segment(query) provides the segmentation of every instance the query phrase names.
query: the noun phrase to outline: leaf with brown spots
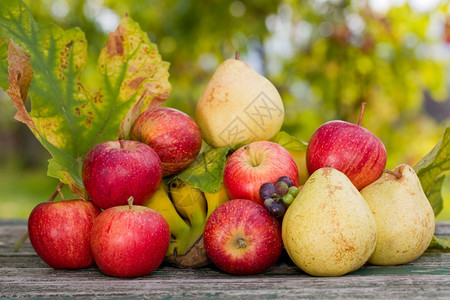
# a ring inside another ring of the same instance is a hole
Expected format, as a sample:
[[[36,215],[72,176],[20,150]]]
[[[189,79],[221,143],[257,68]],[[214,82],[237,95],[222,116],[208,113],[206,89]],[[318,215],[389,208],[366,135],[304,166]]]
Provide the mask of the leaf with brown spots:
[[[0,87],[7,90],[17,109],[16,119],[28,125],[42,145],[51,153],[52,157],[49,161],[48,175],[56,178],[69,185],[73,193],[82,197],[86,197],[81,178],[81,169],[83,160],[87,152],[95,145],[104,141],[117,139],[121,136],[126,137],[133,122],[142,111],[150,107],[159,106],[168,96],[171,89],[168,70],[169,64],[161,59],[156,46],[151,43],[146,33],[141,30],[138,24],[126,16],[115,32],[111,33],[106,46],[100,53],[98,63],[98,78],[92,82],[99,82],[98,89],[91,91],[86,89],[80,79],[87,60],[87,43],[84,33],[78,28],[64,30],[56,26],[42,27],[35,22],[26,4],[22,0],[0,1],[0,51],[6,51],[8,45],[7,61],[0,61]],[[31,102],[31,110],[27,111],[25,104],[27,96]],[[5,57],[7,53],[1,52],[0,57]]]
[[[168,72],[169,64],[161,60],[161,57],[156,46],[151,43],[147,35],[140,29],[139,25],[128,17],[124,17],[119,27],[114,32],[110,33],[108,42],[105,48],[101,51],[99,59],[100,75],[105,87],[112,87],[111,91],[117,92],[116,100],[125,101],[130,98],[134,99],[133,104],[131,108],[121,122],[119,137],[125,139],[129,138],[131,128],[134,122],[141,113],[148,108],[160,106],[168,97],[171,90],[170,84],[168,81],[169,74]]]
[[[33,70],[32,72],[29,56],[21,48],[17,46],[11,41],[8,48],[7,61],[9,65],[8,71],[9,77],[9,87],[7,92],[13,102],[17,112],[14,117],[18,121],[22,122],[28,125],[30,129],[34,132],[36,128],[25,107],[25,102],[27,98],[28,91],[33,75]]]
[[[414,169],[418,176],[424,191],[429,201],[433,208],[435,215],[438,215],[442,209],[443,201],[441,191],[445,176],[450,173],[450,127],[447,127],[441,139],[435,146],[414,168]]]

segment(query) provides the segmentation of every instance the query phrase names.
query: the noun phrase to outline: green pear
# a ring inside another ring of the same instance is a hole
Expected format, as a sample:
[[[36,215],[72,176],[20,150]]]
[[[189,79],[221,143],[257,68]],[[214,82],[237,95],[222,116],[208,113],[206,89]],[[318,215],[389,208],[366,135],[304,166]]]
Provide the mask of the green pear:
[[[375,248],[377,236],[376,222],[368,205],[357,189],[343,173],[331,167],[318,169],[310,176],[298,195],[287,210],[282,223],[282,236],[284,245],[292,261],[301,269],[310,275],[319,276],[340,276],[358,269],[366,263]]]
[[[414,170],[408,165],[403,164],[388,173],[385,173],[376,181],[362,189],[361,193],[367,202],[373,213],[377,224],[378,236],[376,247],[372,255],[369,260],[370,263],[377,265],[395,265],[408,263],[422,255],[429,245],[433,237],[435,225],[435,219],[433,210],[427,198],[424,193],[419,180]]]
[[[201,131],[203,139],[210,145],[214,147],[222,147],[242,143],[248,143],[260,140],[269,140],[279,132],[284,118],[284,107],[280,96],[274,85],[266,78],[259,74],[246,63],[237,59],[229,59],[220,64],[205,88],[197,104],[196,111],[196,121]]]

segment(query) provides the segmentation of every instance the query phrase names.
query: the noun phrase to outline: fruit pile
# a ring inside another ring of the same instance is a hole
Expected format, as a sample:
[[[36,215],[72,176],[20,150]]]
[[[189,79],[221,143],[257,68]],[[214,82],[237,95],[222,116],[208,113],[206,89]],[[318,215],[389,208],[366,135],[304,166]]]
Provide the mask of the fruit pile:
[[[429,245],[434,232],[434,213],[412,168],[405,164],[386,172],[386,151],[382,142],[360,124],[364,110],[363,105],[359,124],[336,120],[325,123],[317,129],[300,159],[295,159],[290,151],[272,140],[280,131],[284,115],[283,103],[275,87],[265,78],[258,74],[237,56],[222,63],[208,83],[197,104],[196,122],[186,114],[173,108],[154,108],[144,111],[132,125],[130,138],[99,143],[90,150],[83,161],[82,180],[90,201],[78,200],[40,203],[31,213],[28,225],[30,241],[39,256],[52,268],[85,268],[96,264],[104,274],[120,277],[136,277],[150,274],[165,260],[180,267],[200,267],[212,262],[223,271],[234,274],[255,274],[265,271],[278,260],[284,247],[292,261],[303,271],[316,276],[339,276],[358,269],[367,262],[379,265],[405,264],[419,257]],[[196,163],[202,155],[202,140],[213,149],[226,149],[226,162],[220,179],[224,183],[213,193],[203,191],[188,180],[182,180],[176,176]],[[304,173],[312,174],[305,179]]]

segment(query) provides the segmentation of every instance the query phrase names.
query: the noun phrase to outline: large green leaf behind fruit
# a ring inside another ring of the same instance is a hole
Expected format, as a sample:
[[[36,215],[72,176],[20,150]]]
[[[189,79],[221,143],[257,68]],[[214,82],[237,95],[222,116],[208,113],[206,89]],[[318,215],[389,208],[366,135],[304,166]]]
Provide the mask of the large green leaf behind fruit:
[[[8,66],[5,61],[0,62],[0,87],[6,90],[17,108],[16,119],[27,124],[37,138],[53,157],[49,160],[48,175],[59,179],[69,185],[74,194],[86,196],[81,179],[81,167],[84,156],[95,144],[105,141],[128,137],[131,125],[142,111],[152,106],[159,106],[168,96],[171,89],[168,70],[169,64],[161,60],[157,48],[135,22],[128,17],[124,17],[115,32],[110,33],[107,44],[100,53],[97,66],[100,85],[96,91],[87,91],[80,80],[80,75],[86,63],[87,55],[87,43],[84,33],[78,28],[64,30],[56,26],[42,27],[34,21],[30,11],[23,1],[0,1],[0,58],[4,57],[8,48]],[[31,111],[27,111],[24,104],[28,94],[31,101]],[[4,74],[7,69],[10,75]]]
[[[436,216],[442,209],[443,201],[441,191],[445,176],[450,173],[450,127],[447,127],[441,139],[435,146],[414,168],[420,180],[423,189],[434,210]]]
[[[195,161],[186,169],[180,173],[174,176],[174,177],[191,183],[194,187],[198,188],[204,192],[213,193],[217,192],[223,179],[223,174],[227,159],[227,154],[231,151],[232,147],[228,146],[221,148],[213,148],[208,145],[203,152],[199,154]]]

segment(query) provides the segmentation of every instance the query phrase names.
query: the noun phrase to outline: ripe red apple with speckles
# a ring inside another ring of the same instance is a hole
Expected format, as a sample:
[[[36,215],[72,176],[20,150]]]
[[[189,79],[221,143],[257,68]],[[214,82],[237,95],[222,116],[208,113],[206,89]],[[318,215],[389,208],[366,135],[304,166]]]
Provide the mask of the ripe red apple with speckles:
[[[42,260],[54,269],[77,269],[90,267],[95,263],[91,252],[89,236],[95,218],[100,214],[100,209],[95,206],[92,202],[79,199],[69,200],[52,202],[50,201],[41,203],[34,208],[31,213],[28,220],[28,228],[29,238],[32,245],[36,252]]]
[[[283,245],[281,235],[281,229],[277,221],[264,207],[253,201],[245,199],[235,199],[224,203],[213,211],[205,224],[204,239],[205,250],[208,256],[215,265],[227,273],[243,275],[257,274],[266,270],[274,264],[279,258],[281,254]]]
[[[127,204],[128,198],[132,196],[136,205],[144,205],[151,197],[158,188],[162,179],[162,171],[161,162],[155,151],[149,146],[141,142],[128,140],[120,140],[118,141],[110,141],[101,143],[92,148],[88,153],[83,163],[82,172],[82,181],[87,192],[92,201],[100,208],[105,209],[114,206]]]
[[[136,206],[132,205],[132,198],[129,198],[129,205],[117,206],[106,209],[95,219],[90,235],[90,243],[94,260],[101,271],[110,276],[123,277],[135,277],[148,275],[154,271],[162,262],[168,249],[170,240],[170,231],[168,223],[160,213],[152,209],[142,206]]]
[[[387,156],[385,147],[381,140],[368,130],[360,126],[365,106],[363,102],[361,113],[358,124],[354,124],[339,120],[330,121],[320,126],[313,134],[309,142],[306,155],[306,160],[308,171],[311,175],[317,170],[321,168],[330,166],[344,173],[359,190],[378,179],[382,174],[386,164],[386,160]]]
[[[237,199],[239,198],[251,200],[263,205],[265,200],[261,197],[259,190],[264,183],[270,182],[275,184],[278,178],[282,176],[287,176],[293,181],[293,185],[297,186],[299,178],[297,166],[293,157],[285,148],[278,144],[268,141],[257,141],[244,146],[235,151],[229,158],[224,169],[224,183],[228,196],[232,199]]]
[[[197,125],[191,117],[176,109],[163,107],[161,108],[151,109],[144,112],[140,115],[133,125],[131,132],[131,139],[140,141],[147,144],[154,149],[161,159],[163,172],[163,177],[169,176],[180,172],[189,166],[196,158],[200,151],[202,143],[201,133]]]

